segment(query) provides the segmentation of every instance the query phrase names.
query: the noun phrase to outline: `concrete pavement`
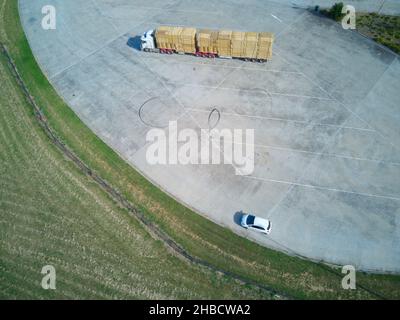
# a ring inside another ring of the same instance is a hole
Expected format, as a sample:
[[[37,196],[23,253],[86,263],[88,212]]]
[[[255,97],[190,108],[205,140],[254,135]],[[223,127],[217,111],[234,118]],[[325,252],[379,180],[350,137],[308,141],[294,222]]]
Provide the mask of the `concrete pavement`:
[[[56,89],[69,105],[90,128],[133,166],[165,191],[206,217],[268,247],[320,261],[337,264],[353,264],[359,269],[382,272],[400,272],[400,110],[398,100],[400,89],[400,64],[397,56],[354,32],[343,30],[339,24],[283,2],[250,0],[244,7],[241,1],[154,1],[118,0],[67,1],[55,0],[20,0],[20,14],[31,47],[41,67]],[[156,97],[145,109],[146,124],[165,127],[170,120],[178,120],[179,128],[206,128],[210,111],[215,105],[222,112],[218,128],[255,128],[255,171],[250,177],[236,176],[231,165],[150,166],[146,160],[146,134],[150,128],[138,118],[138,111],[143,102]],[[210,60],[189,56],[142,53],[135,48],[131,39],[161,24],[253,31],[270,31],[277,34],[273,60],[265,64],[257,64],[235,60]],[[239,209],[272,219],[273,229],[270,236],[266,237],[245,231],[234,223],[233,216]],[[41,7],[51,3],[57,8],[57,30],[44,31],[41,27]],[[388,1],[395,12],[400,9],[396,2]]]

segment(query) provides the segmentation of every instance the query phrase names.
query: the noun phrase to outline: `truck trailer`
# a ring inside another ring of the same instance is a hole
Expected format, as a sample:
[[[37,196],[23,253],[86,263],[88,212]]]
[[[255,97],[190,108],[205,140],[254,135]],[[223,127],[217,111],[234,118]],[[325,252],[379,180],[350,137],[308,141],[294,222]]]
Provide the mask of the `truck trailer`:
[[[272,58],[272,49],[274,38],[274,34],[267,32],[248,32],[224,30],[218,31],[206,29],[199,29],[184,27],[160,26],[154,30],[150,30],[144,33],[141,37],[141,50],[147,52],[153,52],[165,54],[189,54],[201,57],[214,58],[234,58],[256,62],[266,62]]]

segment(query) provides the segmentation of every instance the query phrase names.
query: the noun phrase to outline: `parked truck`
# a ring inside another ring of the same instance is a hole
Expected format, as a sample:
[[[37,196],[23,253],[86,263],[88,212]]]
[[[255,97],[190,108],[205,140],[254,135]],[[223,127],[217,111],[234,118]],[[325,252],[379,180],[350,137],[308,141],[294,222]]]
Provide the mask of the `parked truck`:
[[[145,32],[141,38],[141,51],[154,52],[166,54],[171,54],[175,53],[182,54],[191,54],[201,57],[214,58],[218,57],[225,58],[236,58],[249,61],[258,62],[266,62],[272,58],[272,49],[274,38],[274,34],[267,32],[248,32],[224,30],[218,31],[206,29],[199,29],[183,27],[161,26],[156,29]]]

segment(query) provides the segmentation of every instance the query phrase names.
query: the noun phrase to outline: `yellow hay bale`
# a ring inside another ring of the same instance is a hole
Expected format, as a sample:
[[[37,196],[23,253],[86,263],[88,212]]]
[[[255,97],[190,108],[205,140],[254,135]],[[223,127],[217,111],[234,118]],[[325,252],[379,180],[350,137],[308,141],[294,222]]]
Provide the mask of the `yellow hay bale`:
[[[232,45],[232,56],[235,57],[244,57],[245,41],[245,32],[240,32],[234,31],[232,34],[231,47]]]
[[[218,54],[220,56],[230,56],[240,58],[244,58],[268,60],[272,58],[272,48],[274,40],[274,34],[267,32],[245,32],[225,30],[217,31],[206,29],[196,30],[195,28],[164,26],[161,26],[156,29],[156,40],[158,48],[174,50],[178,52],[195,53],[197,49],[201,52]]]
[[[217,46],[218,32],[216,31],[206,29],[202,29],[197,32],[197,38],[196,36],[197,44],[198,48],[200,52],[211,53],[217,54],[218,53]]]
[[[231,40],[232,38],[232,31],[227,30],[223,30],[218,32],[217,45],[218,54],[221,56],[232,56]]]
[[[175,51],[182,52],[183,50],[183,48],[181,43],[180,38],[183,28],[181,27],[172,27],[172,31],[170,35],[170,40],[172,44],[173,49],[177,50]]]
[[[180,39],[179,40],[182,51],[186,53],[195,53],[196,51],[196,42],[195,44],[196,29],[194,28],[182,28],[180,35]]]
[[[266,32],[260,32],[259,35],[259,45],[269,45],[274,39],[274,35],[272,33]]]
[[[170,44],[169,40],[168,35],[171,31],[171,27],[165,26],[161,26],[156,29],[156,34],[155,32],[156,37],[156,41],[158,49],[159,48],[163,48],[170,49],[171,44]]]
[[[259,33],[258,49],[256,58],[259,59],[266,60],[270,60],[272,57],[272,47],[274,39],[274,37],[272,33],[264,32]]]
[[[244,57],[254,59],[252,58],[256,58],[258,49],[258,42],[259,34],[256,32],[246,32],[245,38],[245,42]]]

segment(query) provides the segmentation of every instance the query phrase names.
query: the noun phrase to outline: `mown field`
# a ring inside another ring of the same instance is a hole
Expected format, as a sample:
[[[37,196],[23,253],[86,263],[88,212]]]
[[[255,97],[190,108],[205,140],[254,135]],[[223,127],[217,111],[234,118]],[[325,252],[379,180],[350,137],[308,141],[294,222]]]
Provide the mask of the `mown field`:
[[[5,298],[228,298],[270,298],[268,292],[249,286],[240,285],[229,277],[222,277],[207,269],[183,261],[174,256],[159,240],[154,240],[128,212],[118,206],[89,178],[83,174],[55,148],[37,124],[30,106],[25,99],[1,56],[0,119],[0,297]],[[357,274],[357,290],[342,290],[340,270],[286,255],[257,245],[203,218],[169,197],[146,180],[92,133],[57,95],[35,62],[19,21],[17,0],[0,0],[0,41],[6,44],[30,93],[44,112],[50,125],[67,146],[98,174],[116,188],[150,220],[192,255],[204,260],[211,265],[272,288],[295,298],[355,299],[360,298],[400,298],[400,276]],[[41,266],[52,263],[58,271],[57,291],[45,291],[40,288]]]

